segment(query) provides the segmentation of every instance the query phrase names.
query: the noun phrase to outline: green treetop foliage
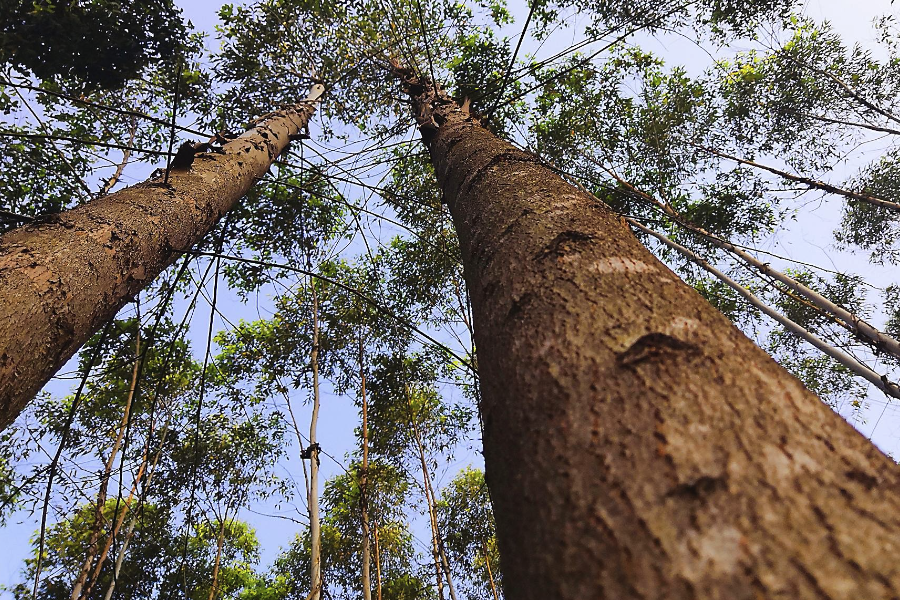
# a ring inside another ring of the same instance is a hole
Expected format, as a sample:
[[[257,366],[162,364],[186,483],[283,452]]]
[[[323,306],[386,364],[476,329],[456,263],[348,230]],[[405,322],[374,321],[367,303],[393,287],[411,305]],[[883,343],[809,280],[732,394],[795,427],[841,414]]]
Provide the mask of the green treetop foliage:
[[[545,5],[539,15],[545,19],[558,17],[557,10],[571,8],[590,13],[593,22],[586,32],[590,35],[617,29],[657,32],[674,28],[688,27],[701,31],[705,29],[723,38],[735,34],[751,33],[761,23],[767,23],[774,19],[787,19],[792,11],[799,8],[800,3],[795,0],[680,0],[673,2],[662,0],[650,0],[638,3],[625,0],[564,0],[557,2],[536,2],[537,6]]]
[[[164,62],[171,66],[176,64],[178,56],[183,54],[189,31],[172,0],[143,0],[137,1],[91,0],[83,1],[61,0],[9,0],[0,5],[0,23],[4,24],[0,39],[0,61],[32,74],[42,80],[66,81],[90,89],[114,89],[139,76],[144,69],[154,62]]]
[[[500,571],[500,559],[497,545],[495,525],[491,502],[483,471],[467,467],[457,475],[444,490],[436,508],[449,560],[454,566],[454,574],[457,582],[461,582],[469,599],[491,598],[495,589],[498,597],[502,597],[502,585]]]
[[[245,523],[231,520],[224,523],[210,522],[197,525],[186,540],[169,526],[170,513],[151,504],[135,504],[134,514],[129,514],[136,524],[128,549],[127,557],[115,577],[115,593],[136,600],[158,600],[182,596],[186,584],[190,600],[207,600],[210,592],[210,577],[219,547],[218,539],[221,533],[222,541],[217,580],[218,597],[233,597],[252,582],[253,568],[259,557],[259,545],[254,530]],[[46,536],[43,566],[49,576],[42,578],[37,597],[42,600],[64,600],[70,598],[72,582],[84,561],[95,514],[94,506],[82,507],[68,519],[54,525]],[[113,580],[114,560],[108,560],[103,566],[96,584],[86,598],[90,600],[103,600]],[[111,524],[119,513],[128,510],[123,502],[111,498],[103,506],[104,521]],[[30,584],[22,583],[11,590],[17,600],[32,598]],[[26,581],[33,579],[36,560],[32,558],[26,562]]]
[[[193,32],[180,42],[183,52],[177,62],[148,62],[113,89],[80,89],[80,82],[66,75],[42,78],[15,68],[7,70],[0,80],[0,166],[0,191],[4,192],[0,209],[25,217],[47,218],[53,214],[86,202],[97,195],[121,187],[126,166],[137,163],[165,165],[164,155],[168,147],[176,81],[179,87],[179,115],[195,112],[204,116],[214,111],[208,76],[199,60],[203,37]],[[0,231],[8,230],[26,221],[8,216],[0,216]],[[175,140],[188,136],[196,141],[197,133],[184,134],[178,131]]]
[[[375,552],[381,573],[382,599],[405,600],[432,598],[417,559],[407,514],[409,483],[401,471],[384,463],[370,463],[367,476],[366,495],[371,535],[370,543],[373,595],[378,583]],[[360,597],[361,525],[361,494],[358,463],[353,463],[350,470],[327,481],[323,497],[322,542],[323,583],[326,596],[337,598]],[[308,531],[303,530],[295,537],[291,544],[276,560],[272,568],[241,596],[246,599],[292,598],[309,593],[310,548]]]

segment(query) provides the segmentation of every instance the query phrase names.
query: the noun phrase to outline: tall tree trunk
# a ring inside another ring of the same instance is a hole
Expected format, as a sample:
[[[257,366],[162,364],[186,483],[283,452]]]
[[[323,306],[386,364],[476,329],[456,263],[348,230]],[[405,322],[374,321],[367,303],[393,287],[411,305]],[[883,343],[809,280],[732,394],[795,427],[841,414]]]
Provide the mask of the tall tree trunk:
[[[319,346],[318,298],[315,286],[315,281],[311,279],[311,285],[313,301],[313,330],[312,347],[310,360],[312,372],[313,402],[309,439],[310,473],[310,482],[308,502],[310,523],[311,553],[310,579],[312,588],[310,594],[310,600],[320,600],[322,588],[321,559],[321,534],[318,495],[319,448],[317,442],[317,424],[320,405],[318,352]]]
[[[115,521],[113,526],[107,537],[104,547],[97,558],[90,578],[84,588],[79,594],[78,598],[89,598],[93,587],[99,579],[102,568],[107,558],[113,542],[118,535],[126,517],[131,517],[131,505],[139,482],[148,463],[149,458],[146,452],[142,455],[142,461],[137,474],[131,488],[129,495],[124,501],[119,514],[115,515]]]
[[[139,518],[139,514],[132,514],[129,524],[124,536],[121,547],[118,552],[115,563],[112,578],[104,596],[104,600],[111,600],[112,595],[118,580],[119,574],[137,523]],[[160,440],[159,447],[148,470],[147,479],[138,498],[139,505],[142,505],[146,500],[146,493],[150,486],[158,460],[164,448],[168,430],[168,422],[163,428],[163,432]],[[137,482],[140,483],[140,473],[137,478]]]
[[[419,457],[423,478],[423,489],[426,499],[428,513],[432,532],[433,552],[435,562],[439,597],[443,598],[442,585],[442,571],[446,579],[451,600],[457,600],[448,562],[444,550],[435,510],[435,495],[431,485],[425,450],[418,424],[411,401],[410,393],[407,386],[406,391],[410,423],[413,431]]]
[[[494,600],[499,600],[498,592],[491,565],[490,556],[488,546],[486,541],[482,539],[482,543],[485,560],[485,564],[489,582]]]
[[[315,86],[307,102],[269,114],[245,134],[225,145],[225,154],[200,154],[189,170],[173,171],[166,186],[158,177],[0,236],[0,430],[10,424],[35,394],[104,322],[108,321],[129,300],[212,228],[269,168],[273,160],[287,147],[289,137],[300,133],[313,113],[313,101],[321,94],[322,86]]]
[[[226,522],[226,515],[222,519],[220,528],[217,537],[217,549],[215,558],[210,590],[208,600],[215,600],[222,555],[224,544],[224,537]]]
[[[73,584],[70,600],[79,600],[82,596],[82,591],[97,555],[102,528],[105,521],[103,514],[107,495],[108,485],[117,454],[129,422],[130,412],[137,384],[137,379],[140,372],[141,364],[140,326],[138,322],[138,332],[135,342],[135,357],[129,390],[126,400],[123,413],[115,439],[104,467],[100,489],[97,499],[94,526],[84,562]],[[112,531],[110,535],[115,535]]]
[[[364,350],[362,336],[358,339],[359,347],[360,391],[362,409],[362,458],[361,471],[359,479],[360,491],[360,505],[362,532],[361,562],[362,562],[361,582],[364,600],[371,600],[370,553],[370,534],[368,504],[368,468],[369,464],[368,449],[368,423],[365,370],[364,365]]]
[[[535,157],[493,136],[444,95],[437,103],[428,87],[404,72],[442,190],[457,229],[472,306],[481,386],[486,470],[496,514],[506,597],[513,599],[653,599],[864,598],[870,600],[900,597],[900,469],[759,348],[640,244],[620,218],[594,197],[567,184]]]
[[[375,555],[376,581],[376,600],[382,600],[382,579],[380,555],[380,548],[377,522],[374,522],[372,529]]]

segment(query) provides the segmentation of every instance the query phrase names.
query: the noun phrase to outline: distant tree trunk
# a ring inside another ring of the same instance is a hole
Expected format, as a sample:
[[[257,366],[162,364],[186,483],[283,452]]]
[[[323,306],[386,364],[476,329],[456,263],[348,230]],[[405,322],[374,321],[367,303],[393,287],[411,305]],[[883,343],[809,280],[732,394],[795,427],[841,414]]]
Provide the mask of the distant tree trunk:
[[[424,445],[413,408],[408,387],[406,392],[410,423],[413,431],[423,477],[423,491],[425,495],[428,513],[432,532],[433,552],[435,563],[439,597],[443,599],[442,582],[442,571],[446,579],[451,600],[457,600],[455,589],[451,577],[449,565],[444,550],[435,510],[435,495],[431,486]]]
[[[375,555],[376,581],[376,600],[382,600],[382,576],[381,572],[380,549],[377,520],[373,525],[372,529]]]
[[[138,514],[131,514],[129,525],[125,533],[121,547],[118,551],[111,580],[104,596],[104,600],[111,600],[127,550],[133,535],[139,516]],[[168,422],[163,428],[163,432],[160,440],[159,447],[148,470],[147,478],[142,488],[143,492],[138,499],[140,506],[146,501],[145,495],[150,486],[154,474],[157,463],[164,448],[168,430]],[[141,473],[139,473],[136,479],[136,483],[140,483]]]
[[[124,500],[121,510],[118,514],[114,515],[115,521],[113,526],[107,537],[104,547],[97,558],[90,578],[78,597],[82,598],[89,598],[93,587],[99,579],[102,569],[113,543],[123,524],[126,516],[131,516],[131,505],[139,482],[143,476],[144,471],[148,464],[149,458],[146,452],[142,455],[142,460],[137,474],[133,483],[128,497]]]
[[[317,424],[320,405],[319,383],[318,379],[319,373],[318,355],[319,345],[318,297],[315,288],[315,282],[311,280],[311,285],[313,301],[313,332],[311,356],[311,361],[313,396],[313,405],[310,426],[309,442],[310,470],[310,483],[308,501],[310,523],[311,553],[310,579],[312,588],[310,592],[310,600],[320,600],[322,588],[321,559],[321,534],[318,497],[319,450],[317,442]]]
[[[218,585],[218,578],[220,569],[222,554],[224,546],[224,539],[226,523],[226,519],[224,515],[217,535],[217,548],[214,563],[210,590],[208,600],[214,600],[216,596],[216,589]]]
[[[166,186],[158,177],[0,236],[0,430],[6,427],[49,379],[96,330],[181,254],[201,239],[268,170],[273,160],[286,148],[290,136],[300,133],[307,123],[322,87],[317,85],[307,102],[269,114],[240,137],[225,145],[225,154],[199,154],[190,170],[173,171]]]
[[[899,467],[791,376],[641,245],[621,219],[599,200],[569,185],[532,155],[496,138],[444,95],[435,103],[433,89],[406,71],[404,77],[459,237],[465,276],[471,297],[482,397],[486,474],[495,508],[506,597],[514,600],[653,599],[864,598],[868,600],[900,598],[900,472]]]
[[[486,541],[482,540],[483,551],[485,558],[485,564],[489,582],[494,600],[499,600],[498,591],[491,567],[490,562],[490,556],[488,546]]]
[[[359,480],[360,490],[360,506],[362,530],[362,537],[361,560],[362,564],[361,581],[364,600],[371,600],[370,553],[370,532],[368,506],[368,418],[366,390],[366,381],[364,363],[364,350],[362,336],[359,336],[359,342],[360,393],[362,408],[362,462]]]
[[[129,417],[141,364],[141,356],[140,333],[139,331],[135,341],[135,357],[129,389],[119,427],[112,448],[105,464],[100,488],[95,509],[95,519],[85,559],[73,584],[70,600],[79,600],[96,557],[104,523],[103,510],[105,506],[109,481],[117,454],[129,422]]]

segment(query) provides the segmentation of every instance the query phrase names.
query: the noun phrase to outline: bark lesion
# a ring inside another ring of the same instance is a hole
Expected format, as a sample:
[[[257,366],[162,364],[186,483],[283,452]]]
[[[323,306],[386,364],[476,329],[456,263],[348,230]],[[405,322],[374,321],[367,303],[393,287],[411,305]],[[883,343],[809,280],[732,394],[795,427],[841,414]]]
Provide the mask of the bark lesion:
[[[850,480],[858,482],[869,491],[870,491],[879,485],[879,479],[874,476],[857,469],[851,469],[845,473],[846,477]]]
[[[677,484],[666,493],[666,497],[683,498],[697,501],[706,499],[720,491],[726,491],[728,486],[728,478],[725,474],[716,476],[706,475],[700,476],[690,481]]]
[[[633,367],[638,364],[648,361],[659,361],[680,356],[691,358],[702,355],[702,349],[697,345],[660,332],[652,332],[639,337],[628,349],[616,355],[616,361],[620,367]]]
[[[548,244],[539,252],[534,256],[535,260],[542,260],[551,257],[558,258],[581,252],[583,247],[591,245],[595,243],[597,238],[593,235],[578,231],[568,230],[560,233]]]

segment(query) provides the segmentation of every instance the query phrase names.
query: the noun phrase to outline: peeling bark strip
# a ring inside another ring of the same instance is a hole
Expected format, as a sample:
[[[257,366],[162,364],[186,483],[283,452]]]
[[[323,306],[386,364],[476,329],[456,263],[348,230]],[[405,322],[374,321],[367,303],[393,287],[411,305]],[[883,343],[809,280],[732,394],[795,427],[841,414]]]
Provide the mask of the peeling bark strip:
[[[798,382],[644,248],[617,216],[591,196],[577,190],[534,161],[495,158],[518,153],[432,92],[428,107],[417,109],[440,126],[423,131],[458,233],[474,315],[474,332],[481,378],[485,463],[496,515],[506,595],[510,600],[659,599],[884,599],[900,597],[900,473],[897,466]],[[493,165],[468,187],[461,184],[488,163]]]
[[[325,89],[315,85],[306,102],[272,113],[240,137],[224,145],[225,154],[198,154],[190,170],[171,172],[168,187],[158,177],[57,215],[47,222],[28,225],[0,237],[0,430],[10,424],[35,394],[104,322],[113,317],[117,311],[180,255],[178,250],[188,249],[201,239],[268,170],[273,160],[286,148],[290,137],[301,134],[314,110],[313,104]]]

